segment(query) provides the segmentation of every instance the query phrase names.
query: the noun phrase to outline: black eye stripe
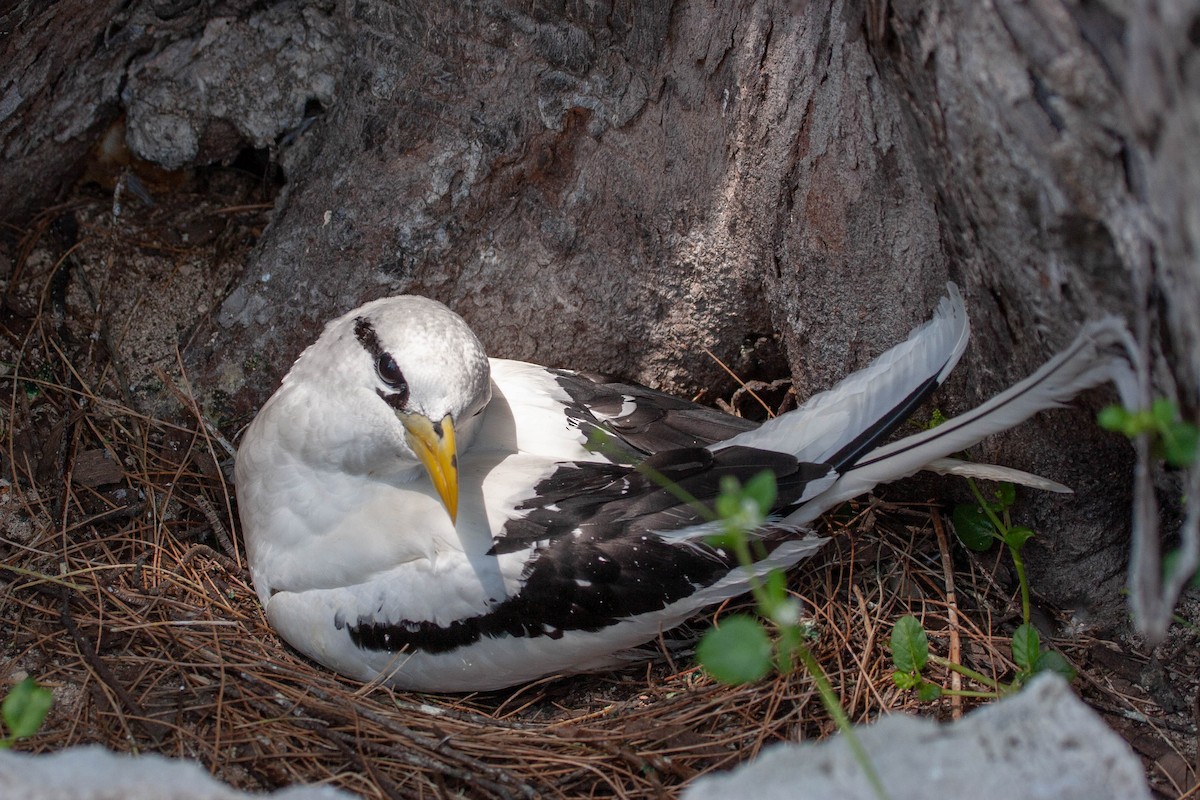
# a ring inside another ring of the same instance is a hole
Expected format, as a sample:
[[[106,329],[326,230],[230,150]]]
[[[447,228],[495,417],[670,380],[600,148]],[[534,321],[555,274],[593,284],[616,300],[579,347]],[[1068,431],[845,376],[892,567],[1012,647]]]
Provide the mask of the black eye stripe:
[[[357,339],[373,358],[378,358],[384,351],[378,335],[370,321],[364,317],[356,317],[354,321],[354,332]]]
[[[354,333],[359,342],[374,360],[376,373],[382,382],[395,391],[387,392],[377,389],[378,395],[390,406],[396,409],[403,409],[407,404],[409,397],[409,388],[402,372],[391,355],[385,351],[376,331],[370,321],[364,317],[357,317],[354,321]]]

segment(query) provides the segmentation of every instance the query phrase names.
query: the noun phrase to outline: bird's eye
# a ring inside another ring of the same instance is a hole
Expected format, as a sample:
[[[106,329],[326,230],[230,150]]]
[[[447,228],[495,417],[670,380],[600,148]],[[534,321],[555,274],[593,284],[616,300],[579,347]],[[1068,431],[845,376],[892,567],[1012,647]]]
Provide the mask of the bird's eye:
[[[391,355],[387,353],[381,353],[376,360],[376,371],[381,380],[390,387],[397,390],[406,392],[408,388],[403,374]]]

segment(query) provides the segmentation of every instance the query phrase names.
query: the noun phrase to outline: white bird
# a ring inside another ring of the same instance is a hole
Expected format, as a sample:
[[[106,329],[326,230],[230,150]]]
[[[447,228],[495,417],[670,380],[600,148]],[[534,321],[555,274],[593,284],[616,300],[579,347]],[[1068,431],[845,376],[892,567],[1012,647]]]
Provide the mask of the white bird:
[[[304,351],[245,433],[235,465],[238,502],[252,578],[271,625],[296,649],[341,674],[415,690],[464,691],[506,687],[546,675],[597,669],[706,607],[746,591],[748,574],[728,554],[705,543],[714,526],[638,468],[643,463],[709,504],[726,474],[746,480],[766,468],[776,473],[779,500],[767,524],[757,532],[768,555],[755,570],[791,566],[816,551],[825,540],[805,531],[820,514],[876,486],[926,469],[1022,481],[1059,491],[1066,488],[1019,472],[955,461],[950,455],[1114,376],[1125,328],[1113,318],[1088,325],[1073,343],[1033,375],[971,412],[895,442],[880,444],[947,376],[966,347],[970,328],[961,296],[952,283],[932,319],[866,367],[792,411],[759,425],[648,389],[593,375],[489,357],[463,319],[433,300],[406,295],[373,301],[329,323],[316,342]],[[589,435],[603,431],[613,447],[589,449]]]

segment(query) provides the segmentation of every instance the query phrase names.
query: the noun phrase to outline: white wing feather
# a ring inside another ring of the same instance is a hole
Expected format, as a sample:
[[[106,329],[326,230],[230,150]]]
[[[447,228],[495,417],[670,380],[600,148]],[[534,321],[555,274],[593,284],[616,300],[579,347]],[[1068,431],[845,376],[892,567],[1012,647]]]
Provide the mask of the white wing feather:
[[[1064,494],[1074,493],[1072,489],[1060,483],[1041,476],[1017,469],[998,465],[977,463],[953,458],[938,458],[926,465],[923,469],[939,474],[975,478],[999,482],[1003,481],[1041,490]]]
[[[804,462],[822,463],[894,409],[933,376],[940,385],[959,359],[969,339],[969,324],[963,299],[956,285],[951,282],[933,317],[910,334],[907,340],[886,351],[865,368],[847,377],[830,389],[814,396],[796,409],[722,443],[717,448],[740,445],[792,454]]]
[[[907,476],[967,448],[988,436],[1011,428],[1040,411],[1061,406],[1079,393],[1108,381],[1121,384],[1129,367],[1123,351],[1129,336],[1122,322],[1110,317],[1087,325],[1070,345],[1027,378],[971,411],[948,420],[939,426],[879,447],[859,460],[838,479],[830,489],[789,517],[787,521],[798,524],[810,521],[831,507],[868,491],[878,484]]]

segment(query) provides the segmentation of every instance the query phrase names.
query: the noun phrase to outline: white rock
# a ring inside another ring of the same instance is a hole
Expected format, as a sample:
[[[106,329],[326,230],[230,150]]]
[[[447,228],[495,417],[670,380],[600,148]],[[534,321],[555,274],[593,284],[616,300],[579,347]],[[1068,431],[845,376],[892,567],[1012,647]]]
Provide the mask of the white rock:
[[[1141,762],[1121,739],[1055,675],[1037,677],[1021,693],[973,712],[957,722],[946,724],[897,714],[856,730],[891,800],[926,800],[930,798],[968,798],[982,800],[1149,800],[1150,796]],[[727,773],[700,778],[683,794],[684,800],[715,800],[751,796],[756,800],[877,799],[843,737],[838,736],[824,742],[780,745],[768,749],[755,761]]]
[[[153,755],[131,756],[113,753],[97,745],[73,748],[50,754],[33,755],[0,750],[0,798],[20,798],[24,800],[245,800],[268,797],[272,800],[353,800],[354,796],[329,787],[302,786],[281,790],[269,795],[249,794],[235,790],[214,778],[195,763]]]

